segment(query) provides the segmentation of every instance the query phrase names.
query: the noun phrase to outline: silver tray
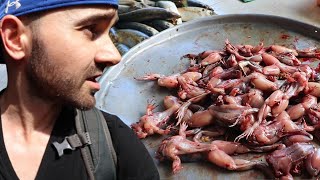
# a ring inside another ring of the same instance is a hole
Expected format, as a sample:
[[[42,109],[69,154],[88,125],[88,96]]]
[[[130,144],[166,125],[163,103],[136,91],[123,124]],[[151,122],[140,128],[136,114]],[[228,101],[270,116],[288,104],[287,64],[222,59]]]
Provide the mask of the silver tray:
[[[148,73],[157,73],[166,75],[181,72],[185,69],[188,64],[187,60],[180,58],[184,55],[190,53],[199,53],[211,49],[223,49],[226,38],[233,44],[247,44],[256,45],[262,40],[265,45],[278,44],[300,49],[307,48],[313,46],[318,47],[320,36],[320,28],[293,20],[276,16],[253,14],[241,15],[223,15],[204,18],[188,22],[164,31],[144,41],[133,48],[125,55],[119,64],[107,70],[99,80],[101,84],[102,88],[96,95],[97,103],[97,108],[119,116],[127,125],[137,122],[141,116],[145,114],[146,106],[148,100],[152,100],[159,105],[156,111],[163,110],[162,103],[163,97],[171,93],[165,88],[158,87],[156,83],[152,81],[137,81],[133,77],[140,77]],[[222,169],[208,163],[183,163],[183,168],[178,174],[172,174],[171,169],[171,163],[164,163],[154,159],[158,167],[160,173],[161,179],[227,179],[263,179],[264,177],[260,171],[253,170],[242,172],[233,172]],[[155,153],[163,137],[155,136],[142,140],[151,155],[155,158]],[[244,155],[246,159],[261,158],[260,154]]]

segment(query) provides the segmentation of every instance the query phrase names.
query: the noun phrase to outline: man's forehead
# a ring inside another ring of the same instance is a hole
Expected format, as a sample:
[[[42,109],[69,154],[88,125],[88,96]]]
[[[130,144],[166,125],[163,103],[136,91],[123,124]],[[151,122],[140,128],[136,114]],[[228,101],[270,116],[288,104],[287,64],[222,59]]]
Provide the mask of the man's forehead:
[[[101,20],[104,21],[112,23],[112,25],[117,21],[118,17],[117,13],[117,9],[114,8],[110,6],[78,6],[74,7],[68,7],[56,9],[48,12],[45,15],[41,16],[41,22],[48,23],[56,22],[62,24],[64,24],[64,26],[80,26],[88,24],[95,21],[96,22]]]
[[[92,20],[96,19],[117,18],[117,10],[113,8],[109,7],[104,7],[98,6],[100,7],[72,7],[62,11],[65,17],[72,21],[80,21],[84,19]]]

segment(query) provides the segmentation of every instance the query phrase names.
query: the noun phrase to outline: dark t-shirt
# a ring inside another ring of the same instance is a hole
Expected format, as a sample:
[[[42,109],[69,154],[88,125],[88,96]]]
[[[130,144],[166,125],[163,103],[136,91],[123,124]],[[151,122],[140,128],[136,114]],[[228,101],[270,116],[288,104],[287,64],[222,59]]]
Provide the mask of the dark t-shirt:
[[[139,139],[135,135],[131,129],[127,126],[117,117],[106,113],[103,113],[107,121],[113,142],[115,150],[117,154],[118,162],[117,175],[118,179],[144,179],[148,180],[155,179],[159,179],[159,175],[151,157]],[[54,179],[65,180],[75,179],[80,180],[88,179],[83,160],[79,148],[73,151],[69,151],[59,158],[57,153],[52,143],[56,141],[60,143],[64,140],[65,137],[76,133],[75,132],[74,119],[75,115],[73,110],[69,108],[65,108],[61,113],[54,127],[36,177],[37,180],[47,180]],[[4,143],[1,122],[0,118],[0,179],[11,180],[19,179],[16,174],[9,159]]]

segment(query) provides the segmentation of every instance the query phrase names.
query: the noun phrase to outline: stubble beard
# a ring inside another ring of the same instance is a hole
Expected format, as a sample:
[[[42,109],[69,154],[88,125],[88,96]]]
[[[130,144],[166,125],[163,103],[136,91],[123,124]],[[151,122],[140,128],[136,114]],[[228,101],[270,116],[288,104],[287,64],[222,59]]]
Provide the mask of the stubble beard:
[[[65,67],[58,66],[57,64],[50,62],[55,60],[49,57],[44,44],[40,39],[33,39],[33,47],[32,52],[27,70],[27,77],[29,81],[31,94],[44,100],[62,105],[67,105],[72,106],[76,108],[83,109],[89,109],[94,107],[96,101],[92,93],[85,89],[81,88],[87,77],[85,73],[82,76],[71,74],[64,70]],[[89,72],[88,75],[92,74],[94,72]]]

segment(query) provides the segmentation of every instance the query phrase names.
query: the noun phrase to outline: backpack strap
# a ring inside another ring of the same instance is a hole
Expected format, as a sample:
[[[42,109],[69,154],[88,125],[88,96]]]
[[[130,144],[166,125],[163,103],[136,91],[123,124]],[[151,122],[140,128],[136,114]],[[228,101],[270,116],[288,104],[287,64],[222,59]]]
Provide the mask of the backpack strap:
[[[64,154],[64,150],[74,150],[80,147],[80,149],[88,175],[90,180],[116,179],[117,170],[117,158],[116,153],[114,149],[111,137],[106,121],[103,115],[100,110],[95,108],[85,111],[76,109],[75,123],[76,129],[77,134],[65,137],[64,141],[62,143],[52,142],[57,151],[59,156],[61,156]]]
[[[100,110],[94,108],[86,111],[76,110],[77,114],[75,119],[76,123],[76,128],[78,136],[79,135],[88,133],[90,136],[90,140],[91,144],[89,145],[88,141],[81,141],[86,143],[88,144],[81,148],[81,153],[83,157],[88,174],[90,179],[94,179],[98,180],[103,179],[116,179],[116,175],[117,159],[115,151],[112,142],[110,133],[105,119]]]

